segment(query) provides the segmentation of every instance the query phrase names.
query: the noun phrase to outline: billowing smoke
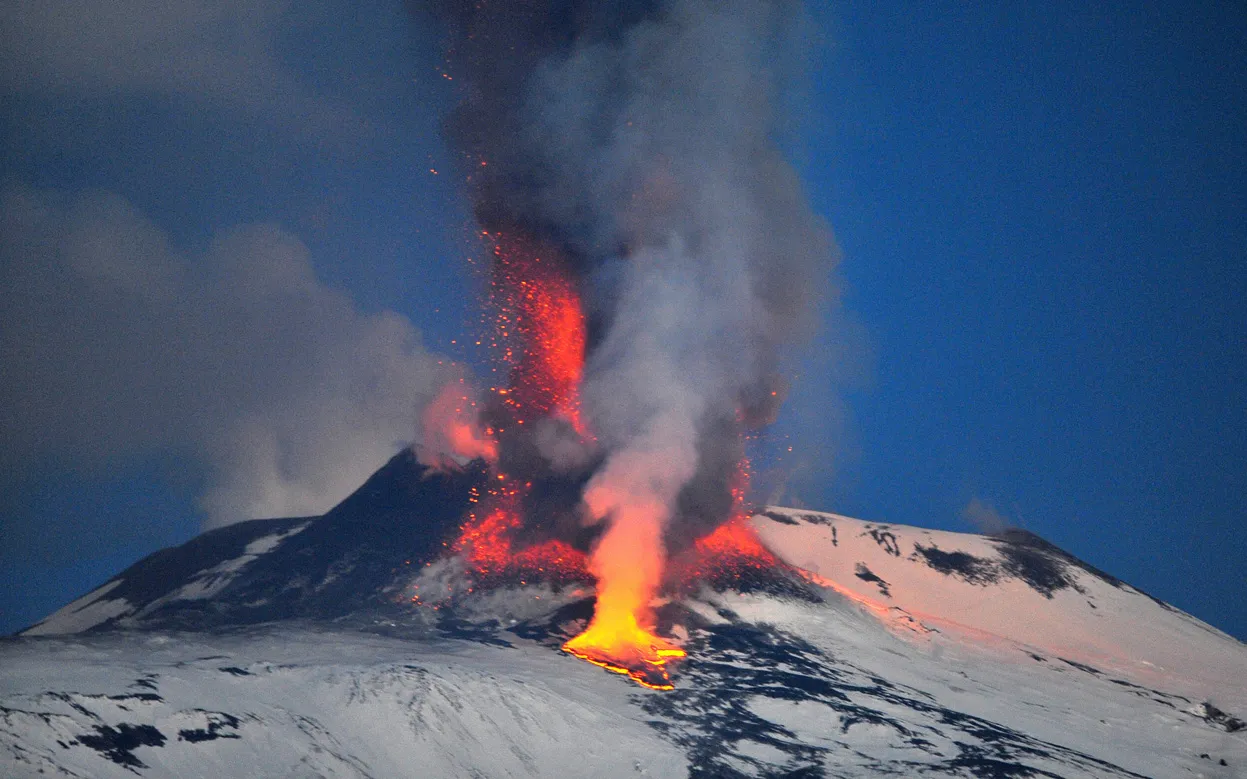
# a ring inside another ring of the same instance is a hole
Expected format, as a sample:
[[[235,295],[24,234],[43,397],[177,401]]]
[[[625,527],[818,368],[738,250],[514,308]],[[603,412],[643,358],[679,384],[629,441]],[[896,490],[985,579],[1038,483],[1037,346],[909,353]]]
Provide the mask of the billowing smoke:
[[[446,383],[438,394],[424,409],[421,420],[421,436],[414,448],[420,463],[439,470],[460,467],[477,458],[495,463],[498,456],[498,443],[486,435],[480,424],[480,414],[477,405],[476,391],[464,375],[460,375]]]
[[[777,146],[786,77],[791,76],[805,20],[796,0],[696,0],[475,2],[444,0],[431,6],[449,26],[450,73],[462,89],[462,102],[448,121],[448,134],[462,155],[478,220],[487,231],[526,236],[553,248],[571,270],[590,323],[582,397],[584,422],[595,437],[590,455],[549,457],[554,464],[589,462],[582,495],[591,521],[606,525],[593,560],[597,574],[613,563],[633,587],[653,593],[663,548],[684,544],[727,518],[732,503],[730,486],[742,454],[742,431],[769,423],[783,400],[782,350],[811,330],[817,301],[826,294],[833,263],[829,232],[807,205],[797,177]],[[535,447],[503,439],[503,462],[523,459],[515,451],[552,450],[545,440]]]
[[[322,513],[353,490],[401,446],[415,438],[421,411],[450,375],[423,347],[410,321],[395,313],[362,313],[346,294],[323,285],[313,272],[305,246],[275,226],[251,225],[224,232],[204,252],[180,252],[160,229],[119,195],[96,194],[74,197],[11,187],[0,192],[0,365],[0,470],[7,478],[29,465],[50,459],[76,467],[111,467],[155,454],[181,454],[201,463],[205,474],[201,504],[211,526],[259,517]]]

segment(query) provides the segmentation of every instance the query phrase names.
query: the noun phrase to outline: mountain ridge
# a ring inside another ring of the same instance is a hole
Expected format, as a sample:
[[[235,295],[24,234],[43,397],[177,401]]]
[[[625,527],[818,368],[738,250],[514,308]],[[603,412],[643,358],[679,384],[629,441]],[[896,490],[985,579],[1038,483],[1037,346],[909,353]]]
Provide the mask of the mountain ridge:
[[[736,777],[1229,777],[1247,767],[1247,646],[1026,532],[988,537],[860,520],[821,512],[766,506],[748,524],[774,561],[767,570],[721,568],[655,602],[656,631],[689,652],[674,668],[671,692],[648,691],[559,650],[594,613],[590,583],[525,575],[477,587],[462,559],[446,552],[485,470],[430,471],[405,450],[322,517],[258,520],[222,528],[140,561],[18,636],[0,640],[0,765],[11,776],[135,776],[301,775],[387,777],[421,772],[452,776],[549,776],[573,766],[591,776]]]

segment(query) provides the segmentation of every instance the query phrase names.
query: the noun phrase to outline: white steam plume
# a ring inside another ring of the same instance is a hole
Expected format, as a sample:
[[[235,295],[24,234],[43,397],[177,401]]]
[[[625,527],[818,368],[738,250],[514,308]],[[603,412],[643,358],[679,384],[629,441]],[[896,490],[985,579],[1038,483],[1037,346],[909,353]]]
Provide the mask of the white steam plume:
[[[584,393],[586,415],[608,457],[586,490],[586,502],[594,515],[605,513],[597,497],[608,492],[615,524],[601,544],[610,546],[612,533],[637,534],[623,523],[652,521],[660,526],[649,534],[662,538],[666,523],[680,511],[676,500],[700,470],[721,494],[736,458],[719,454],[739,447],[740,414],[756,418],[747,424],[770,420],[784,395],[778,375],[782,348],[810,329],[815,301],[827,290],[832,264],[829,234],[807,206],[795,175],[776,148],[778,92],[775,49],[800,21],[800,8],[790,3],[675,1],[613,38],[590,37],[535,68],[522,114],[527,160],[541,174],[529,206],[546,223],[563,224],[576,250],[591,257],[603,247],[625,247],[616,257],[598,260],[598,267],[623,266],[594,280],[597,306],[606,312],[606,332],[589,356]],[[708,509],[695,523],[723,521],[724,514]]]

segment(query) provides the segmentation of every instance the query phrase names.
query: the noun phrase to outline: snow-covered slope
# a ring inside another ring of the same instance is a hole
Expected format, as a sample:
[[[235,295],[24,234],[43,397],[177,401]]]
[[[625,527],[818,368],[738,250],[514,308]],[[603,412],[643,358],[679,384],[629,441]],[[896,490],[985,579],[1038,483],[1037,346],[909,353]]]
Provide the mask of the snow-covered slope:
[[[1004,643],[1064,658],[1152,684],[1194,692],[1216,689],[1231,699],[1247,702],[1247,653],[1243,644],[1189,615],[1077,560],[1033,534],[1014,529],[995,537],[868,522],[826,513],[771,508],[754,518],[753,525],[763,542],[785,560],[811,574],[811,578],[869,607],[887,621],[912,621],[982,646]]]
[[[774,508],[751,520],[760,538],[785,562],[772,576],[702,588],[660,605],[660,629],[688,649],[670,693],[647,690],[558,650],[592,613],[592,593],[580,585],[519,584],[486,590],[455,588],[463,571],[443,554],[442,540],[456,525],[474,474],[429,474],[403,454],[325,517],[254,522],[217,531],[150,557],[17,637],[0,641],[0,776],[465,776],[689,776],[1230,777],[1247,775],[1247,646],[1021,532],[989,537],[868,523],[834,515]],[[441,602],[413,605],[410,593],[446,592]]]
[[[559,652],[552,636],[575,603],[554,597],[549,615],[469,638],[285,624],[214,634],[106,633],[85,637],[15,639],[0,646],[0,765],[5,776],[489,776],[889,776],[1232,777],[1247,764],[1247,744],[1240,724],[1204,700],[1149,687],[1054,656],[994,652],[934,633],[915,641],[890,631],[856,604],[829,591],[825,601],[805,602],[759,594],[705,593],[674,611],[673,634],[686,637],[690,658],[679,670],[674,692],[651,692]]]
[[[480,643],[397,640],[363,634],[293,628],[219,636],[105,636],[91,642],[44,642],[37,653],[7,646],[3,654],[7,677],[4,706],[0,711],[0,760],[5,776],[114,776],[237,777],[564,776],[572,765],[577,776],[607,775],[624,764],[656,776],[676,776],[682,757],[677,748],[658,739],[628,695],[548,653],[532,654]],[[612,733],[612,743],[592,746],[583,737],[594,731]]]

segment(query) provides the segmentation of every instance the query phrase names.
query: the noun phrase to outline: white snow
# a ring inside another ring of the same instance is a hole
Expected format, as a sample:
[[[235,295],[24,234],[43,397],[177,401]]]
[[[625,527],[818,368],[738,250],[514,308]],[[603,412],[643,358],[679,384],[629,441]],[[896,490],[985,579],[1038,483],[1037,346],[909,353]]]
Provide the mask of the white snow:
[[[829,748],[838,756],[838,777],[876,776],[877,761],[911,761],[917,766],[932,758],[915,750],[911,738],[920,737],[937,753],[956,755],[956,742],[967,742],[966,733],[949,734],[942,721],[865,691],[878,678],[922,701],[1017,730],[1030,737],[1150,777],[1228,777],[1237,775],[1200,755],[1214,755],[1238,772],[1247,768],[1247,731],[1228,733],[1210,726],[1176,697],[1169,698],[1123,685],[1107,674],[1097,676],[1052,659],[1040,663],[1020,649],[965,641],[965,636],[934,633],[923,636],[890,630],[874,613],[832,593],[827,604],[804,604],[779,601],[766,596],[702,595],[712,606],[731,610],[747,623],[774,625],[842,660],[834,670],[845,675],[842,689],[863,689],[849,697],[869,712],[886,714],[904,724],[909,733],[899,733],[894,726],[863,722],[847,726],[831,707],[815,702],[756,696],[746,701],[749,710],[793,732],[800,743]],[[1089,764],[1079,769],[1040,763],[1034,766],[1063,777],[1120,776]],[[1247,700],[1238,697],[1234,705],[1241,714]],[[1205,697],[1216,695],[1216,687],[1202,690]]]
[[[109,582],[84,596],[72,602],[33,626],[23,631],[22,635],[34,636],[73,633],[87,630],[107,620],[124,614],[131,610],[131,605],[124,599],[103,600],[103,597],[120,585],[123,580],[118,579]]]
[[[1000,543],[986,536],[869,522],[826,513],[774,508],[767,511],[787,517],[797,524],[786,524],[760,513],[751,522],[764,544],[785,561],[813,574],[813,578],[855,600],[889,624],[908,614],[921,625],[981,646],[1017,646],[1079,662],[1145,684],[1179,692],[1199,693],[1218,688],[1237,700],[1247,701],[1247,646],[1183,612],[1166,608],[1130,587],[1119,588],[1077,567],[1069,569],[1082,593],[1072,588],[1056,590],[1049,599],[1016,577],[979,585],[929,567],[917,552],[918,545],[948,553],[962,552],[996,564],[1001,560]],[[889,597],[882,593],[877,583],[859,577],[859,564],[888,584]]]
[[[74,741],[97,726],[152,725],[168,740],[161,746],[139,746],[132,754],[152,769],[144,775],[186,777],[256,776],[495,777],[591,776],[612,777],[681,777],[687,774],[686,758],[678,749],[656,737],[633,700],[638,690],[620,679],[554,650],[519,651],[462,642],[413,642],[351,633],[276,631],[239,638],[180,637],[158,643],[131,637],[94,636],[90,645],[68,640],[0,645],[0,663],[6,670],[0,698],[0,774],[17,779],[56,767],[73,777],[134,777],[127,768]],[[194,742],[178,736],[180,732],[206,729],[209,721],[228,722],[227,715],[238,724],[218,730],[227,737]],[[124,700],[127,691],[159,695],[157,700]]]

